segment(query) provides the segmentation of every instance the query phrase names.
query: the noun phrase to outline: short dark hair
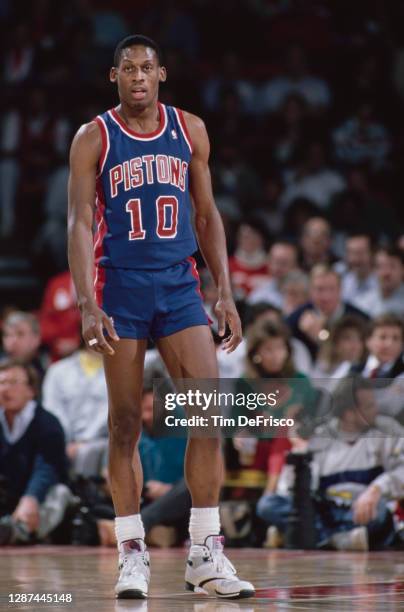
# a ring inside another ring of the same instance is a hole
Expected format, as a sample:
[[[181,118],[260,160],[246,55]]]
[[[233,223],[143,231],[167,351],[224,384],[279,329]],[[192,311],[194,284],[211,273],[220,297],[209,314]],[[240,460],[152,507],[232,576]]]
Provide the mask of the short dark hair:
[[[5,358],[0,361],[0,372],[7,371],[14,368],[18,368],[22,369],[25,373],[27,377],[28,384],[34,392],[35,396],[37,396],[39,392],[40,387],[39,380],[39,376],[37,371],[31,364],[19,359],[15,358]]]
[[[396,246],[393,245],[389,246],[379,246],[376,251],[376,255],[380,253],[383,253],[389,257],[399,259],[402,265],[403,264],[404,266],[404,252],[399,248]]]
[[[388,312],[378,316],[373,319],[370,324],[369,329],[369,336],[371,336],[376,329],[383,327],[392,327],[400,329],[403,339],[404,337],[404,323],[402,317],[396,314]]]
[[[246,325],[249,326],[255,323],[260,316],[268,311],[272,311],[278,315],[280,320],[282,319],[282,311],[276,306],[268,302],[261,301],[247,306],[246,320]]]
[[[118,66],[120,62],[123,49],[134,46],[141,46],[148,47],[153,49],[158,59],[159,65],[163,64],[163,59],[162,52],[159,46],[155,41],[148,37],[140,34],[132,35],[126,37],[118,43],[115,49],[114,54],[114,66]]]

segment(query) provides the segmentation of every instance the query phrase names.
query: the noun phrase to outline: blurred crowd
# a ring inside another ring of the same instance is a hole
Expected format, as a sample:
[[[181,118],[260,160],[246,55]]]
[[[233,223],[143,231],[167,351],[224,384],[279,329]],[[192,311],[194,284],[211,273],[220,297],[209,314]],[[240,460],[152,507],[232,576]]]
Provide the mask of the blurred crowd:
[[[3,97],[0,104],[0,273],[7,272],[7,261],[16,254],[28,257],[41,291],[33,295],[28,312],[17,290],[1,296],[0,440],[0,544],[42,541],[114,545],[113,512],[108,482],[107,395],[100,357],[83,346],[74,289],[66,261],[66,193],[69,143],[77,127],[116,103],[116,93],[107,78],[115,43],[129,33],[140,32],[156,39],[163,47],[169,80],[161,89],[161,100],[201,115],[205,120],[212,143],[211,169],[216,200],[226,228],[233,293],[243,322],[244,340],[231,356],[222,352],[213,310],[218,294],[199,256],[202,293],[216,343],[221,378],[236,379],[243,389],[251,380],[270,379],[282,382],[281,414],[294,417],[298,427],[263,440],[244,430],[224,443],[226,474],[221,511],[225,535],[236,544],[362,550],[401,546],[404,539],[404,218],[400,204],[404,195],[402,176],[404,134],[401,119],[404,101],[404,40],[400,27],[404,13],[402,3],[295,0],[224,0],[218,4],[209,0],[142,2],[82,0],[61,4],[40,0],[30,2],[0,2]],[[152,344],[147,353],[143,408],[144,432],[139,446],[145,478],[142,515],[150,544],[170,546],[185,541],[190,499],[182,476],[185,439],[157,437],[154,433],[152,379],[166,374]],[[310,543],[299,541],[297,524],[306,535],[312,530]]]

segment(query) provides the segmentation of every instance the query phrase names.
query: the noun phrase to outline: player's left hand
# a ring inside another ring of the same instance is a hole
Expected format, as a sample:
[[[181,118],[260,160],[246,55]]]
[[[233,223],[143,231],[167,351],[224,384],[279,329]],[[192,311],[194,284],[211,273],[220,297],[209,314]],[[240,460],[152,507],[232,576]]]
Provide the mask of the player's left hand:
[[[381,496],[381,490],[376,486],[370,485],[357,499],[353,506],[353,517],[356,524],[366,525],[376,517],[378,503]]]
[[[230,298],[220,298],[217,303],[214,310],[218,320],[218,332],[219,336],[223,337],[225,333],[227,323],[230,329],[230,334],[222,343],[222,349],[229,353],[233,352],[235,350],[242,340],[242,330],[240,318],[237,311],[233,298],[229,297]]]

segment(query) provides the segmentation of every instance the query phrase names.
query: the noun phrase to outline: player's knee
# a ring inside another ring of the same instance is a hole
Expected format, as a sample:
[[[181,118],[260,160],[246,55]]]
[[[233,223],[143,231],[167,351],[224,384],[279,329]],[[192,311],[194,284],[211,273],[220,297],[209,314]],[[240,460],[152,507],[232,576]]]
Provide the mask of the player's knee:
[[[130,411],[120,411],[110,416],[109,421],[109,425],[110,441],[112,445],[133,448],[138,441],[140,437],[142,427],[141,414],[133,413],[133,405]]]

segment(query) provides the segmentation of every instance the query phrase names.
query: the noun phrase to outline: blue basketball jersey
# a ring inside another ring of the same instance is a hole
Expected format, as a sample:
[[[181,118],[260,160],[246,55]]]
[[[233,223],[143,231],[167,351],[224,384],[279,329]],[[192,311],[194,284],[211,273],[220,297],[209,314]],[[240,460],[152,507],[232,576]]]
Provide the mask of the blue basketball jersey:
[[[166,268],[189,257],[197,248],[194,232],[192,227],[188,169],[192,154],[192,145],[182,113],[179,109],[159,103],[160,122],[156,132],[140,135],[129,128],[114,109],[96,117],[102,135],[102,151],[96,185],[96,220],[97,228],[94,243],[96,265],[105,268],[120,268],[153,270]]]

